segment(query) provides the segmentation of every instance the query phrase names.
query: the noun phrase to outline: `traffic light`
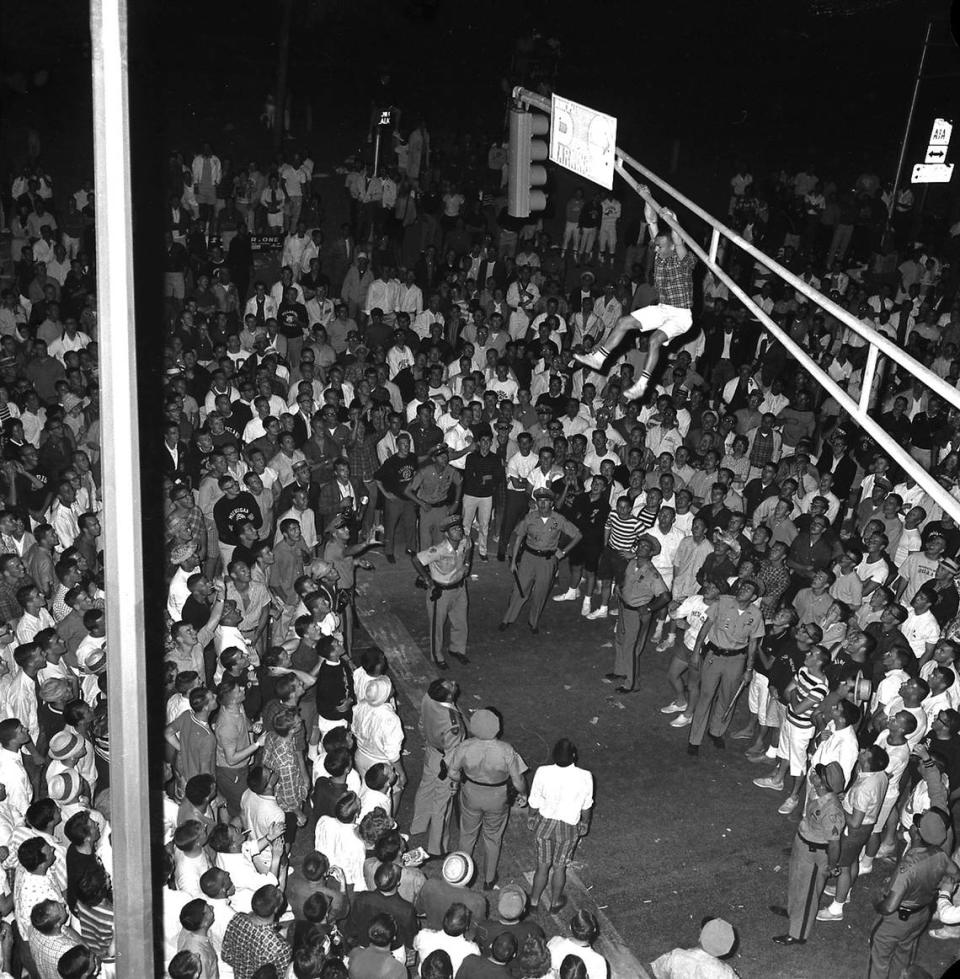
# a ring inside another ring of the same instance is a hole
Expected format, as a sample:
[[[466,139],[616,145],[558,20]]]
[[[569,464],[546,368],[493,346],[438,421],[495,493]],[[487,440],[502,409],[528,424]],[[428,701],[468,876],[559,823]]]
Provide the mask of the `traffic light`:
[[[542,190],[534,189],[545,185],[547,178],[546,168],[539,163],[548,158],[548,145],[546,140],[535,138],[549,133],[550,120],[548,116],[515,108],[510,111],[508,162],[508,191],[507,212],[510,217],[527,218],[532,212],[545,210],[547,200],[546,195]]]

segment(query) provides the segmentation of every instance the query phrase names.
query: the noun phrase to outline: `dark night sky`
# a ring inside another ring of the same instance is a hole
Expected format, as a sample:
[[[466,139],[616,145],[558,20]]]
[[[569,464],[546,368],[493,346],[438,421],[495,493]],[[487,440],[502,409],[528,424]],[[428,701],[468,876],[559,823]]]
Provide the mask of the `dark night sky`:
[[[815,164],[821,173],[872,165],[884,173],[895,158],[926,17],[947,14],[948,0],[733,0],[724,4],[685,0],[658,5],[626,0],[600,0],[593,4],[506,0],[297,0],[291,78],[295,94],[310,98],[329,135],[314,141],[318,157],[342,154],[363,126],[367,95],[379,64],[390,64],[401,103],[411,112],[426,111],[433,131],[495,128],[503,107],[499,80],[507,74],[514,38],[532,26],[560,40],[563,53],[557,91],[619,117],[619,143],[656,169],[665,165],[674,139],[681,142],[681,172],[720,179],[741,153],[755,168]],[[279,4],[262,5],[271,15],[236,15],[245,6],[223,0],[171,0],[161,5],[131,5],[144,46],[132,56],[132,70],[146,80],[151,128],[161,145],[188,145],[203,136],[223,141],[225,124],[242,132],[273,83]],[[89,159],[89,56],[83,5],[54,0],[47,5],[5,4],[0,9],[0,60],[6,73],[50,70],[48,85],[24,98],[4,89],[2,127],[7,160],[22,153],[22,130],[31,118],[49,147],[74,159]],[[918,111],[917,142],[922,142],[933,114],[955,117],[960,78],[925,81]],[[960,69],[956,48],[937,48],[930,54],[929,74]],[[871,9],[853,16],[824,16],[813,13],[816,6]]]

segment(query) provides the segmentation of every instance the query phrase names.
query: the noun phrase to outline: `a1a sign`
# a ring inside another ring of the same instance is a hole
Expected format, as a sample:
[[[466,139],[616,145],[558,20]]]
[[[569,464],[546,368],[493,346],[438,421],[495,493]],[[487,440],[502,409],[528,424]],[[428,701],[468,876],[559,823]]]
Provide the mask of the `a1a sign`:
[[[940,118],[935,118],[932,128],[924,162],[926,164],[945,164],[953,127],[950,121]]]

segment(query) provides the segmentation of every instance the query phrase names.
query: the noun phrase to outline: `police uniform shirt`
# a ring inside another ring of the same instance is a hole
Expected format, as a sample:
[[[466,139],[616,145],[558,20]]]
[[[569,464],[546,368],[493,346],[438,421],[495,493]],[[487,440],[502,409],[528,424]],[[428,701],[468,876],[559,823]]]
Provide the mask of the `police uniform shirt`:
[[[447,502],[453,485],[460,480],[459,474],[448,465],[439,471],[431,464],[421,469],[412,479],[410,486],[424,502],[436,505],[442,503]]]
[[[740,649],[748,645],[751,640],[764,638],[765,630],[761,612],[754,604],[742,610],[734,596],[724,595],[710,609],[707,619],[710,629],[706,636],[709,641],[724,650]]]
[[[483,784],[495,785],[509,781],[519,782],[522,775],[527,769],[527,765],[511,745],[497,739],[487,739],[469,738],[456,747],[447,760],[448,768],[452,776],[457,777],[461,771],[472,781]]]
[[[427,745],[444,754],[452,750],[464,740],[465,724],[459,709],[452,703],[438,702],[425,693],[421,703],[421,729]]]
[[[926,849],[912,848],[902,857],[891,880],[889,892],[897,898],[899,907],[919,908],[930,904],[936,895],[939,884],[943,877],[948,874],[956,875],[959,871],[957,865],[940,849],[933,851]]]
[[[840,802],[836,794],[830,793],[817,798],[808,787],[807,796],[803,814],[798,830],[801,837],[808,842],[816,844],[826,844],[834,840],[839,840],[845,825],[845,816]]]
[[[668,592],[666,585],[658,571],[650,563],[641,567],[634,558],[628,563],[624,576],[623,582],[620,588],[621,598],[625,605],[634,609],[649,603],[657,596]]]
[[[446,538],[439,543],[418,553],[417,560],[429,570],[431,577],[435,583],[443,585],[453,584],[462,579],[467,571],[469,555],[472,544],[470,538],[466,536],[455,546]]]
[[[540,516],[538,512],[532,512],[526,515],[519,525],[519,533],[521,537],[526,536],[526,547],[539,551],[552,551],[558,548],[561,535],[571,538],[579,536],[580,532],[574,524],[566,518],[556,512],[552,512],[545,518]]]

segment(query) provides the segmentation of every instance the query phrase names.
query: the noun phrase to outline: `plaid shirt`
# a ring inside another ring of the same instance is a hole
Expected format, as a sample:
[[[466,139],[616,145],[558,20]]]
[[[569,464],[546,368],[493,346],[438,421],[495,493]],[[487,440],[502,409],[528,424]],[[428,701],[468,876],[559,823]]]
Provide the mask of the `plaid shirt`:
[[[247,914],[236,914],[227,926],[222,942],[221,957],[224,962],[233,967],[236,979],[251,979],[259,967],[273,962],[279,975],[284,975],[292,959],[292,949],[272,927],[256,923]]]
[[[364,482],[369,482],[373,479],[373,475],[379,467],[379,462],[376,449],[376,445],[380,438],[380,433],[371,432],[361,441],[355,441],[347,446],[347,456],[350,466],[350,474]]]
[[[780,599],[790,586],[791,582],[790,570],[784,564],[776,567],[771,563],[764,561],[757,570],[755,578],[762,588],[762,593],[763,604],[772,608],[777,606]]]
[[[167,530],[168,540],[174,538],[171,525],[178,521],[186,527],[190,535],[190,542],[199,548],[206,542],[206,529],[203,514],[199,507],[195,506],[186,512],[179,510],[174,514],[167,515]]]
[[[688,252],[682,259],[674,252],[667,256],[656,255],[654,262],[654,279],[661,303],[680,308],[691,309],[693,304],[693,288],[692,271],[695,264],[695,258]]]
[[[269,732],[264,745],[262,764],[278,773],[278,781],[275,791],[276,802],[284,812],[292,812],[298,810],[307,797],[307,786],[296,755],[297,750],[295,740],[287,738],[282,738],[274,732]]]
[[[54,935],[45,935],[33,929],[28,942],[41,978],[61,976],[58,967],[60,957],[78,944],[75,940],[62,933]]]

